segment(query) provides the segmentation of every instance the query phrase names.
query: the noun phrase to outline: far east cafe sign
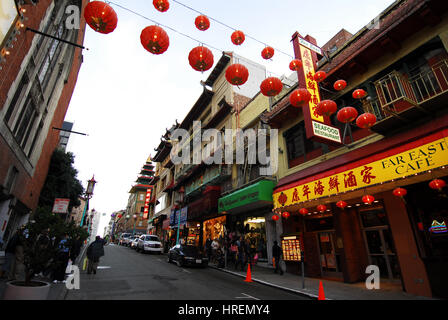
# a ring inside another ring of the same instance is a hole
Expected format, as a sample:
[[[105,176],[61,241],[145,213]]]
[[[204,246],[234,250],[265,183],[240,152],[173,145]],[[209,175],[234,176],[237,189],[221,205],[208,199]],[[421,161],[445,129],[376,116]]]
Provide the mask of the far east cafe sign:
[[[425,172],[429,170],[448,165],[448,138],[442,133],[429,136],[423,140],[418,140],[394,149],[386,151],[353,163],[348,164],[335,170],[325,172],[307,179],[279,188],[273,196],[274,205],[274,209],[280,208],[342,193],[356,190]]]
[[[296,59],[301,59],[303,67],[298,72],[297,70],[298,76],[299,84],[305,84],[307,89],[311,95],[311,99],[309,103],[304,105],[302,108],[304,118],[305,128],[307,138],[319,142],[332,145],[337,145],[341,144],[341,137],[340,130],[332,125],[329,117],[325,116],[321,116],[316,113],[316,107],[321,100],[318,83],[314,79],[315,69],[316,71],[317,54],[322,55],[322,50],[316,46],[316,40],[309,36],[302,38],[297,32],[293,37],[293,46]]]

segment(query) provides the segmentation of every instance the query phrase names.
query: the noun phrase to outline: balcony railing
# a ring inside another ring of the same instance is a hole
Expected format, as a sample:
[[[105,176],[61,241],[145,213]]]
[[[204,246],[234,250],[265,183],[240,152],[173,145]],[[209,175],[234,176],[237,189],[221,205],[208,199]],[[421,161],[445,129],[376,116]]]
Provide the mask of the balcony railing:
[[[443,93],[448,90],[448,60],[442,60],[434,65],[429,71],[421,73],[415,76],[410,79],[410,83],[415,93],[417,103],[423,102]]]
[[[383,113],[386,117],[392,114],[395,114],[422,103],[448,91],[448,60],[444,59],[435,64],[427,71],[422,72],[410,78],[407,74],[403,74],[397,71],[394,71],[375,82],[375,86],[380,106],[379,113]]]

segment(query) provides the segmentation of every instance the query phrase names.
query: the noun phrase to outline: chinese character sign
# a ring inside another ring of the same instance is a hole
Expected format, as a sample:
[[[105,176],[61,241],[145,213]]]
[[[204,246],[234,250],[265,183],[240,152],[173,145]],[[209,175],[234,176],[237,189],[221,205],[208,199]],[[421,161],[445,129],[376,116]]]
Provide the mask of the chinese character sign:
[[[151,187],[147,189],[147,191],[145,201],[144,210],[143,219],[147,219],[149,214],[149,204],[151,199],[152,191],[152,187]]]
[[[279,208],[290,205],[327,196],[335,195],[342,192],[352,191],[392,180],[409,176],[435,168],[448,165],[448,138],[443,138],[421,146],[390,156],[383,158],[379,155],[376,159],[381,159],[370,163],[367,158],[364,164],[356,163],[350,169],[350,165],[341,167],[330,174],[319,179],[300,184],[294,185],[287,190],[282,189],[274,193],[273,197],[274,203],[274,208]]]
[[[323,116],[319,116],[316,112],[317,105],[320,101],[320,96],[318,87],[318,83],[314,80],[314,76],[315,72],[312,58],[310,50],[304,46],[300,45],[300,49],[303,66],[303,71],[305,76],[306,86],[311,95],[311,99],[309,103],[310,113],[312,119],[316,121],[324,123],[325,122]]]

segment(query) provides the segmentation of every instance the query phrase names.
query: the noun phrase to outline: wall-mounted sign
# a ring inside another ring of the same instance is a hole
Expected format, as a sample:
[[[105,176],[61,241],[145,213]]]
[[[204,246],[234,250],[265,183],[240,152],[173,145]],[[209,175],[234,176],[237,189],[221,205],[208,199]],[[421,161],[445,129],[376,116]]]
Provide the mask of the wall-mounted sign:
[[[325,172],[314,177],[306,179],[302,182],[295,182],[275,190],[273,196],[274,204],[274,208],[282,208],[282,207],[337,194],[356,190],[392,180],[402,178],[423,172],[446,165],[448,165],[448,138],[443,138],[418,146],[419,140],[408,144],[373,156],[338,168],[329,172]],[[371,161],[378,158],[380,160]]]
[[[430,232],[435,234],[446,233],[448,232],[448,230],[445,221],[440,222],[436,220],[433,220],[431,227],[429,229]]]
[[[147,219],[149,215],[149,204],[151,199],[152,193],[152,188],[153,188],[152,186],[147,189],[147,191],[145,201],[143,217],[143,219]]]
[[[309,36],[302,38],[297,32],[293,37],[293,43],[295,58],[302,60],[303,67],[297,71],[298,77],[299,87],[306,88],[311,95],[310,101],[301,108],[303,112],[306,134],[307,138],[326,144],[337,145],[341,144],[340,131],[338,128],[332,126],[329,117],[318,115],[316,110],[317,106],[321,100],[319,85],[314,78],[316,68],[317,54],[322,55],[322,50],[316,46],[316,40]]]
[[[54,204],[52,212],[55,213],[67,213],[70,200],[71,199],[56,198]]]

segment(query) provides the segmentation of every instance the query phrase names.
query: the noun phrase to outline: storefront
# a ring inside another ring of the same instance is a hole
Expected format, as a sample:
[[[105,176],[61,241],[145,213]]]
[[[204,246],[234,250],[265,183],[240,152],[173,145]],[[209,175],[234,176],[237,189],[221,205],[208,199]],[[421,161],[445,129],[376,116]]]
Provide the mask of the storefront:
[[[163,239],[163,223],[165,220],[167,216],[164,214],[163,214],[159,216],[154,218],[152,223],[154,224],[152,225],[156,227],[152,229],[154,230],[152,234],[158,235],[159,239]]]
[[[444,271],[447,267],[448,256],[447,207],[446,188],[433,190],[428,183],[437,178],[447,181],[448,169],[448,146],[446,138],[447,132],[441,131],[425,137],[338,167],[286,184],[281,184],[274,192],[274,211],[280,214],[285,211],[290,213],[288,220],[282,218],[285,233],[302,232],[305,264],[305,275],[313,277],[325,277],[351,283],[362,281],[367,277],[365,270],[368,265],[375,265],[379,267],[382,280],[400,285],[405,291],[417,295],[447,297],[448,279]],[[398,186],[407,189],[407,195],[403,197],[392,193]],[[297,273],[301,271],[295,265],[287,263],[288,271]],[[372,196],[370,200],[365,197]]]
[[[226,213],[228,217],[226,226],[232,241],[242,236],[249,241],[252,254],[258,253],[258,261],[272,261],[271,252],[268,248],[271,248],[275,239],[279,240],[278,236],[281,232],[277,229],[274,222],[269,218],[272,214],[272,192],[276,182],[269,180],[260,180],[242,189],[233,192],[219,199],[219,209],[220,213]]]
[[[218,217],[207,220],[206,219],[203,223],[203,240],[202,245],[205,245],[206,240],[209,238],[212,240],[216,240],[220,243],[223,243],[223,239],[225,239],[226,231],[226,216],[220,216]]]

